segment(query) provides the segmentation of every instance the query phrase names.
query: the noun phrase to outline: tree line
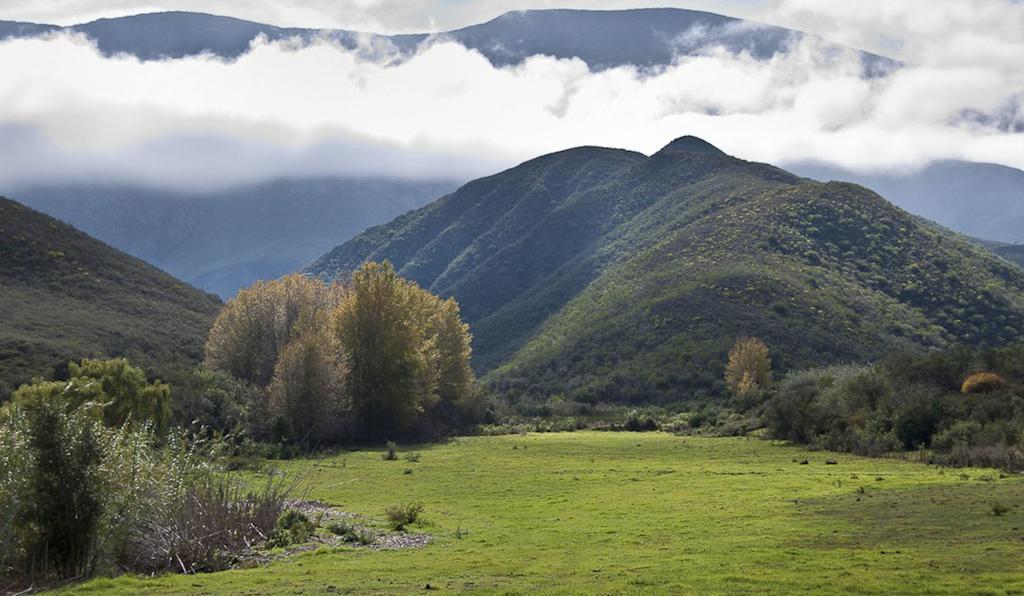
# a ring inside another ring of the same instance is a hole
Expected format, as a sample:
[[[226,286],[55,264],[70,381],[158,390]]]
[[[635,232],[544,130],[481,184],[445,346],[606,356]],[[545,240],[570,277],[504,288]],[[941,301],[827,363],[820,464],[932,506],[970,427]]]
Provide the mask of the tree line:
[[[246,288],[226,304],[210,331],[205,353],[205,366],[227,373],[258,388],[251,417],[253,434],[264,440],[325,444],[399,437],[437,435],[474,420],[482,406],[476,381],[470,365],[471,336],[454,299],[443,300],[398,275],[389,263],[370,263],[353,273],[349,284],[327,284],[318,279],[296,274]]]

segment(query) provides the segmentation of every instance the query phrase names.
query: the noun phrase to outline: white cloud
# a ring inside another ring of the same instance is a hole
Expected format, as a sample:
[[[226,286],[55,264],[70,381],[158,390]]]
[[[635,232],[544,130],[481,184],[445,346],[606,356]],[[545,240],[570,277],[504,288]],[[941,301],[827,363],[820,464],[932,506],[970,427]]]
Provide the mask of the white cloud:
[[[812,32],[832,41],[863,49],[879,51],[918,65],[967,66],[985,66],[1008,70],[1019,70],[1024,53],[1024,3],[1017,0],[859,0],[855,2],[840,2],[813,0],[773,0],[770,4],[749,14],[777,25]]]
[[[864,80],[855,55],[826,55],[815,38],[806,38],[789,52],[766,62],[713,49],[647,76],[625,67],[592,73],[582,61],[536,56],[515,68],[494,68],[483,56],[454,43],[439,43],[401,64],[385,65],[324,41],[302,48],[262,41],[233,63],[206,56],[144,63],[130,57],[103,58],[89,41],[68,35],[0,42],[0,125],[0,143],[21,156],[0,165],[0,185],[58,177],[139,177],[157,182],[207,186],[289,174],[384,174],[471,177],[550,151],[586,144],[625,147],[650,153],[680,134],[698,134],[737,156],[776,163],[815,158],[857,168],[908,167],[937,158],[966,158],[1024,167],[1024,135],[1013,128],[1024,130],[1024,71],[1004,68],[1004,63],[981,64],[949,60],[908,67],[884,79]],[[978,51],[988,56],[1002,52],[987,46]]]

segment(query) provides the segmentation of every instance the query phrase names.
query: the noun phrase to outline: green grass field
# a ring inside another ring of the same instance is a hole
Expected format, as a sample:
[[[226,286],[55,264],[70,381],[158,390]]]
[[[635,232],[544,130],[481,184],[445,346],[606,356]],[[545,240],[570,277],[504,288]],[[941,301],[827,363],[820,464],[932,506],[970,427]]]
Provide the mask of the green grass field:
[[[388,551],[326,547],[262,567],[204,575],[96,580],[73,589],[78,592],[238,594],[365,593],[414,593],[430,587],[449,592],[546,593],[824,593],[1024,593],[1024,480],[989,470],[944,469],[902,461],[872,459],[805,450],[756,439],[679,437],[661,433],[581,432],[459,439],[445,445],[415,447],[423,456],[421,462],[382,461],[379,451],[356,451],[327,458],[313,474],[310,497],[381,519],[384,505],[417,500],[426,504],[425,520],[412,530],[432,534],[435,540],[425,548]],[[997,517],[991,509],[997,501],[1009,511]]]

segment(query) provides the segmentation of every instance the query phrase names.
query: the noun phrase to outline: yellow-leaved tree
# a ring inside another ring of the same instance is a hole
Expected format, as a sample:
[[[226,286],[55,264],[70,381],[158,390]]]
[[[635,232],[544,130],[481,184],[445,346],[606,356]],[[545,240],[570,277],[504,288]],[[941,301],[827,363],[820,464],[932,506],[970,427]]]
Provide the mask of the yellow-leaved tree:
[[[272,380],[279,355],[288,343],[300,335],[302,328],[321,328],[326,326],[330,311],[344,295],[344,289],[337,285],[326,285],[320,280],[293,273],[278,280],[259,282],[241,291],[225,305],[212,326],[205,348],[205,359],[207,366],[227,372],[235,377],[265,388]]]
[[[739,338],[729,353],[725,374],[726,385],[733,395],[744,401],[752,400],[761,394],[770,384],[772,377],[769,349],[763,341],[755,337]]]
[[[390,264],[367,263],[353,274],[349,293],[336,310],[334,318],[338,340],[349,364],[348,385],[353,408],[362,428],[370,436],[400,435],[408,430],[422,412],[435,404],[438,381],[437,370],[430,364],[437,358],[435,343],[422,323],[429,310],[429,302],[421,289],[398,276]]]
[[[389,263],[368,263],[355,271],[348,285],[328,285],[317,279],[296,275],[254,285],[227,303],[214,324],[206,346],[206,364],[265,389],[267,407],[263,430],[275,438],[315,444],[357,438],[366,439],[395,438],[419,431],[435,433],[469,421],[476,409],[478,392],[470,361],[470,334],[453,299],[443,300],[398,275]]]

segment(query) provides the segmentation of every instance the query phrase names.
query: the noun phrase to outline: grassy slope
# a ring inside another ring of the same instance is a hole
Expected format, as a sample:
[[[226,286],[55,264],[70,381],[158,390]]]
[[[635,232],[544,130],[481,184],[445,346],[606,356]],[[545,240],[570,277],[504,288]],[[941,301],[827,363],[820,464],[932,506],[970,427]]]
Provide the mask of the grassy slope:
[[[36,375],[50,375],[69,360],[87,356],[128,355],[143,364],[151,362],[199,361],[208,327],[220,306],[219,299],[201,292],[139,260],[118,251],[66,225],[12,201],[0,198],[0,312],[4,313],[0,327],[0,397],[6,398],[7,392]]]
[[[309,496],[379,518],[386,504],[417,500],[426,503],[426,522],[412,529],[434,535],[435,541],[423,549],[388,552],[328,548],[265,567],[207,575],[99,580],[73,590],[80,593],[290,594],[315,592],[412,593],[429,585],[451,593],[472,590],[500,593],[742,592],[773,593],[998,593],[1024,590],[1024,560],[1021,555],[1024,480],[981,470],[948,470],[912,463],[806,451],[761,440],[685,438],[659,433],[581,433],[460,439],[447,445],[424,447],[421,463],[382,462],[378,450],[348,453],[323,460]],[[1004,517],[992,516],[990,503],[999,501],[1011,508]]]
[[[579,399],[650,402],[721,393],[721,370],[726,351],[738,335],[763,335],[778,356],[778,370],[845,359],[866,361],[894,348],[946,345],[961,341],[996,344],[1019,340],[1024,326],[1024,274],[961,238],[905,213],[860,186],[813,183],[773,167],[734,159],[698,139],[683,137],[651,157],[605,149],[583,148],[542,157],[500,174],[473,182],[430,206],[363,234],[317,261],[310,270],[325,277],[342,277],[365,259],[390,259],[404,274],[439,294],[457,297],[474,332],[475,364],[499,390],[543,395],[562,392]]]

